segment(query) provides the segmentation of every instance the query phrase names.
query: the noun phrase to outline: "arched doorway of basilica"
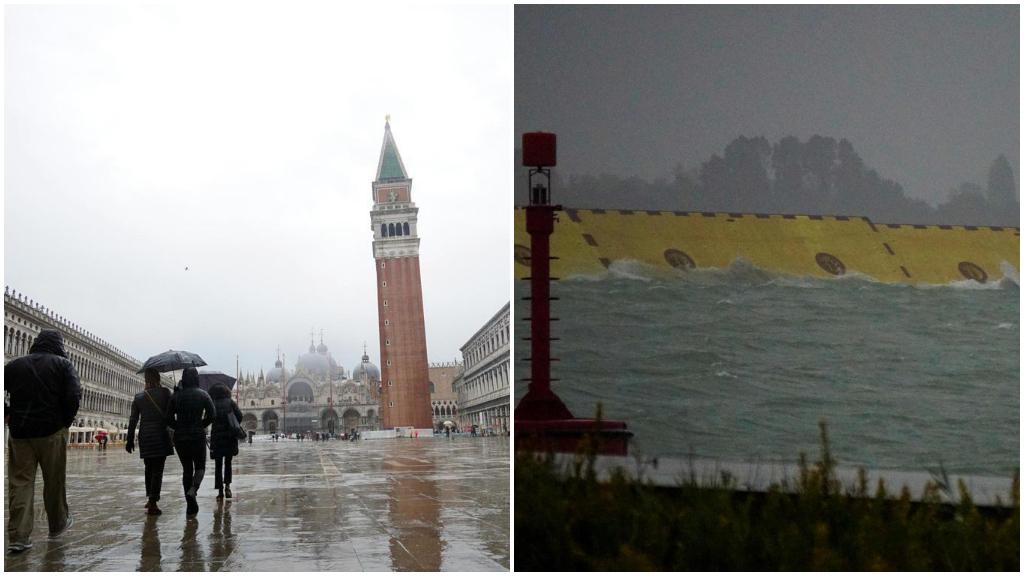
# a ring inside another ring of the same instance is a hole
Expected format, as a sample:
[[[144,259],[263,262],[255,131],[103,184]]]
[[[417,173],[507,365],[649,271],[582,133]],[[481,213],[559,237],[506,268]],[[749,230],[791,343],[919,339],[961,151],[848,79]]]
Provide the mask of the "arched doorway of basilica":
[[[315,404],[315,396],[313,382],[301,377],[293,380],[287,386],[287,406],[281,428],[286,434],[311,432],[320,428],[317,419],[318,413]]]
[[[322,430],[332,434],[340,432],[340,423],[341,421],[337,413],[334,409],[330,408],[323,411],[321,415],[321,422]]]
[[[350,408],[343,413],[342,417],[344,425],[344,429],[348,431],[354,428],[360,428],[360,414],[355,408]]]
[[[264,433],[273,434],[278,432],[278,416],[275,411],[271,410],[263,413],[263,427]]]
[[[314,392],[310,383],[304,380],[299,380],[292,383],[288,388],[287,397],[289,404],[298,403],[314,403]]]

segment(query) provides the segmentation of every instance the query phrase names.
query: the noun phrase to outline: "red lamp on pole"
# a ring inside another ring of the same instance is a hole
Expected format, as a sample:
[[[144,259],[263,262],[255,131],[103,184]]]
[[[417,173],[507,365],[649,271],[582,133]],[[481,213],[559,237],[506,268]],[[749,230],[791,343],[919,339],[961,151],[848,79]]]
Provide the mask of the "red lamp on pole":
[[[526,226],[530,239],[530,295],[523,298],[530,301],[530,336],[524,339],[530,341],[531,363],[528,392],[519,402],[514,413],[517,442],[517,447],[573,451],[584,436],[595,435],[601,439],[602,453],[625,454],[631,433],[627,431],[625,422],[575,418],[559,397],[551,390],[551,342],[558,339],[551,336],[551,304],[550,284],[553,279],[550,273],[550,261],[557,258],[550,254],[550,240],[556,220],[555,212],[562,207],[551,203],[551,168],[556,165],[556,134],[543,132],[523,133],[523,165],[529,168],[528,188],[529,192],[529,203],[526,208]]]

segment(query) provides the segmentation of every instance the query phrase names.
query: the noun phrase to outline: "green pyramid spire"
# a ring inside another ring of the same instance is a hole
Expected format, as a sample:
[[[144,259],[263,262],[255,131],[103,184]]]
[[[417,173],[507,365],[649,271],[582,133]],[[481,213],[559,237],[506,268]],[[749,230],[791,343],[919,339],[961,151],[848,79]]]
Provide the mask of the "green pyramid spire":
[[[386,121],[384,139],[380,156],[376,180],[379,182],[387,181],[404,180],[408,179],[408,177],[403,164],[396,144],[391,132],[389,121]]]

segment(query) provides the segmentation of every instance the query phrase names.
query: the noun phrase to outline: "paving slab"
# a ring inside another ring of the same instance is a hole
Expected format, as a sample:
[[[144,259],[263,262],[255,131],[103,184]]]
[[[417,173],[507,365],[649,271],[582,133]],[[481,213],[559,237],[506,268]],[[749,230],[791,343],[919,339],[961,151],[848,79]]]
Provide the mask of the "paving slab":
[[[37,476],[33,548],[25,553],[5,556],[5,571],[507,571],[509,567],[509,438],[462,437],[319,442],[288,440],[255,442],[241,447],[233,463],[233,500],[216,501],[213,461],[209,461],[199,495],[200,512],[195,519],[186,520],[178,457],[167,458],[159,516],[146,516],[142,460],[118,447],[106,450],[70,449],[68,455],[68,500],[76,522],[66,534],[49,540],[43,503],[41,475]],[[5,529],[9,509],[5,500]]]

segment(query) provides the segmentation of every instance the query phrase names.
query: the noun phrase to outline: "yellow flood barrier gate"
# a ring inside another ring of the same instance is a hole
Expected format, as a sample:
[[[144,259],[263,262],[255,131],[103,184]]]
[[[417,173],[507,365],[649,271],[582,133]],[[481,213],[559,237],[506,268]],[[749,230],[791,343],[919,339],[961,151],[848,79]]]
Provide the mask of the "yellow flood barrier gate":
[[[725,268],[740,258],[762,269],[796,276],[833,277],[858,273],[883,282],[913,284],[940,284],[971,279],[981,282],[996,281],[1008,275],[1017,281],[1019,254],[1019,228],[1003,227],[889,224],[874,223],[866,217],[732,213],[568,209],[556,213],[557,221],[551,243],[553,277],[600,274],[614,262],[628,259],[661,269]],[[517,278],[529,276],[529,238],[525,230],[525,211],[518,208],[515,212],[515,269]]]

